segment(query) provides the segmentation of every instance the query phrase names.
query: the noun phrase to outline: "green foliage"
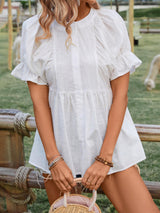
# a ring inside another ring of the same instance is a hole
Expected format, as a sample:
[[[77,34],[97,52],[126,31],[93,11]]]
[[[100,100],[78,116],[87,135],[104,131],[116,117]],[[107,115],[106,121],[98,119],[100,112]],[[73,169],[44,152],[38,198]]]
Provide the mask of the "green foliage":
[[[152,8],[140,9],[135,9],[134,12],[134,16],[135,18],[146,17],[152,18],[156,17],[160,17],[160,7],[156,8]],[[121,11],[120,14],[123,18],[126,18],[126,11]]]
[[[23,9],[27,9],[29,6],[29,1],[27,0],[23,0],[19,2],[21,3]],[[31,1],[31,6],[35,6],[36,5],[36,1]]]

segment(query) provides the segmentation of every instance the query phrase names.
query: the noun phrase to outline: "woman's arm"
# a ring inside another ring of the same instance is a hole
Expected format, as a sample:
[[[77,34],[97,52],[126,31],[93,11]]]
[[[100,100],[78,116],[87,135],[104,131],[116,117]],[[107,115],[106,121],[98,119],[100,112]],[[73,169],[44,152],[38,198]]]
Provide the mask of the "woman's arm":
[[[54,135],[52,120],[50,106],[49,108],[48,95],[49,90],[47,85],[39,85],[29,81],[27,81],[30,93],[31,99],[32,99],[34,112],[36,124],[38,131],[44,147],[47,159],[50,163],[51,160],[53,160],[53,156],[57,155],[61,155],[60,154],[57,148]]]
[[[60,154],[57,148],[55,139],[54,134],[52,121],[51,110],[49,106],[48,95],[49,90],[47,85],[39,85],[30,81],[27,81],[30,93],[31,99],[32,99],[35,118],[36,123],[39,134],[43,144],[47,159],[49,162],[55,159]],[[74,178],[71,170],[65,162],[66,161],[60,160],[52,169],[51,167],[51,172],[54,183],[55,182],[61,192],[70,191],[76,184],[76,182],[74,182]]]
[[[113,152],[115,147],[118,136],[120,132],[124,117],[126,109],[128,102],[128,98],[127,93],[128,95],[129,78],[130,72],[126,73],[126,74],[111,81],[111,85],[113,96],[112,103],[108,117],[108,122],[106,132],[103,143],[101,148],[100,155],[101,157],[107,159],[105,160],[111,161],[112,159]]]
[[[129,72],[111,81],[111,86],[113,94],[113,97],[111,106],[108,117],[108,122],[106,132],[102,146],[100,152],[100,156],[105,159],[111,162],[113,153],[116,143],[123,121],[128,101],[128,97],[127,95],[128,91],[129,79]],[[83,185],[91,190],[95,189],[97,190],[100,186],[106,176],[107,175],[110,168],[108,165],[103,164],[100,162],[95,160],[93,164],[87,169],[82,179],[82,183]]]

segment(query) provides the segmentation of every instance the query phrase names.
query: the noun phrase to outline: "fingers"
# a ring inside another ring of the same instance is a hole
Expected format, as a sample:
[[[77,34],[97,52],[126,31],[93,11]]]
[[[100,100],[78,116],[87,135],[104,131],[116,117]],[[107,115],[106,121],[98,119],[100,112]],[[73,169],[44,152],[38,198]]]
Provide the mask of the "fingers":
[[[67,190],[66,189],[62,183],[60,182],[58,173],[55,169],[54,171],[52,170],[51,169],[52,177],[52,178],[55,183],[59,189],[59,190],[63,192],[63,191]]]
[[[105,177],[107,173],[107,170],[106,172],[102,166],[104,165],[100,166],[102,165],[100,163],[99,168],[95,167],[92,166],[87,169],[82,179],[82,184],[87,188],[91,190],[95,189],[96,190],[98,189],[104,180]],[[105,168],[107,168],[106,166]],[[109,171],[109,168],[108,169]]]
[[[59,161],[59,165],[57,164],[51,171],[53,180],[54,180],[57,186],[61,192],[68,192],[72,190],[72,188],[76,186],[76,182],[74,180],[74,176],[73,178],[72,172],[62,160],[60,163]]]
[[[62,186],[62,190],[60,190],[64,192],[71,191],[71,189],[72,189],[70,185],[66,179],[64,175],[63,177],[60,177],[58,181],[59,181],[60,185]]]
[[[95,174],[88,169],[84,175],[84,177],[82,179],[82,183],[85,187],[90,189],[91,191],[93,189],[98,177],[95,175],[97,174]]]
[[[76,181],[75,183],[74,178],[71,171],[68,171],[68,172],[64,174],[64,175],[59,177],[59,180],[63,186],[64,190],[67,191],[71,191],[72,188],[76,186]]]
[[[97,181],[98,181],[98,178],[97,177],[93,178],[93,179],[90,184],[89,187],[90,191],[91,190],[95,189]]]
[[[71,191],[72,187],[74,187],[76,184],[74,181],[73,177],[71,175],[66,177],[63,175],[62,175],[57,178],[55,178],[55,181],[60,190],[60,191],[65,192]]]
[[[100,177],[96,183],[94,187],[95,190],[99,190],[98,189],[102,183],[104,179],[104,177]]]
[[[55,178],[53,179],[57,186],[61,192],[66,192],[71,191],[72,188],[71,187],[66,180],[65,177],[61,177],[59,178]]]
[[[90,190],[94,190],[92,189],[98,190],[98,189],[102,183],[104,179],[104,177],[94,177],[94,179],[93,177],[91,181],[91,178],[88,178],[86,183],[82,185],[86,185],[84,186]]]
[[[82,179],[82,184],[86,186],[87,186],[87,182],[89,178],[90,174],[89,170],[88,168],[84,175]]]
[[[57,184],[61,187],[59,188],[61,192],[66,192],[70,190],[68,189],[67,191],[67,189],[63,182],[59,181],[57,181]]]
[[[75,183],[74,178],[71,171],[70,173],[68,173],[65,177],[68,183],[71,188],[76,186],[76,181]]]

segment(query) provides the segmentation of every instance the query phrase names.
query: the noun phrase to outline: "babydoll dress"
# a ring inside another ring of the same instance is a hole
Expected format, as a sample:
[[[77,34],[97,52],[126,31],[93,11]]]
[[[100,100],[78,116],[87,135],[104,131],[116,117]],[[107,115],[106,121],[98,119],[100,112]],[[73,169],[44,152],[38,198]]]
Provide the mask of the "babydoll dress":
[[[38,20],[39,14],[35,15],[24,22],[22,28],[21,61],[12,71],[10,74],[26,82],[31,81],[41,85],[47,85],[49,88],[49,105],[51,109],[54,133],[57,147],[60,153],[69,167],[72,171],[74,178],[78,174],[84,175],[85,171],[90,167],[99,153],[103,142],[107,126],[109,112],[112,102],[112,93],[110,81],[119,77],[129,72],[133,73],[137,67],[141,64],[141,60],[131,51],[130,43],[127,30],[124,21],[116,11],[102,7],[99,9],[91,9],[88,15],[82,19],[71,24],[72,32],[72,44],[67,51],[65,44],[68,35],[65,30],[65,27],[61,25],[55,20],[51,23],[50,28],[52,37],[41,41],[39,45],[36,44],[35,37],[43,32]],[[144,150],[127,106],[119,135],[114,150],[112,159],[114,166],[110,168],[108,175],[125,169],[147,158],[146,157]],[[50,173],[43,145],[37,129],[36,131],[30,156],[29,163],[35,166],[45,172]]]

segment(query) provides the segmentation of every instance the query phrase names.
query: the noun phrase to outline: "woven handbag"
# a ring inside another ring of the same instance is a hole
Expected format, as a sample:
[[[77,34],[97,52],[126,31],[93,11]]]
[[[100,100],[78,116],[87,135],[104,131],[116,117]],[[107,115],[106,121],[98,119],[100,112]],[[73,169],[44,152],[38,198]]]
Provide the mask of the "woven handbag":
[[[93,189],[93,193],[91,198],[88,197],[84,195],[78,194],[70,194],[70,192],[63,193],[65,194],[56,200],[53,203],[50,208],[49,213],[101,213],[101,211],[99,207],[96,203],[97,195],[97,191]],[[83,178],[75,178],[76,183],[77,182],[81,182],[81,179]]]

